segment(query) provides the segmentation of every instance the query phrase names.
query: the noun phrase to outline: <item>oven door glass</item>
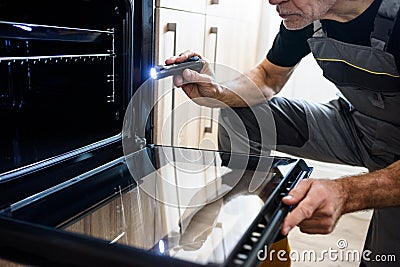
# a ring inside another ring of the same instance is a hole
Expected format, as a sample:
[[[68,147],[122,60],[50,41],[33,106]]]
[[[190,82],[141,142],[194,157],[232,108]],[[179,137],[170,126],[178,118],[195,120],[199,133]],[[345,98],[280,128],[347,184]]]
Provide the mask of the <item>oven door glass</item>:
[[[287,158],[261,157],[202,150],[156,146],[143,149],[125,157],[120,158],[85,177],[81,176],[41,193],[13,204],[8,210],[3,210],[2,215],[15,219],[60,229],[64,232],[73,233],[105,241],[111,246],[118,244],[126,245],[154,255],[161,255],[203,265],[211,264],[224,265],[252,226],[256,226],[259,233],[251,238],[256,243],[271,226],[271,219],[279,215],[277,211],[282,208],[280,201],[281,188],[286,188],[296,180],[306,177],[311,172],[309,168],[298,160]],[[280,225],[275,225],[272,232],[273,237],[277,235]],[[257,218],[262,218],[262,222],[255,223]]]

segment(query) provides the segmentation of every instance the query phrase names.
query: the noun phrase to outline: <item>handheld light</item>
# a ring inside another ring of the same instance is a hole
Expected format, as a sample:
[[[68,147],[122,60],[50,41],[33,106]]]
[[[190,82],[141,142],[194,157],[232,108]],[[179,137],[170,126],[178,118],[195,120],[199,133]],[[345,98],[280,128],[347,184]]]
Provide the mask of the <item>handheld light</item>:
[[[185,69],[189,69],[194,70],[198,72],[200,72],[204,65],[204,61],[199,58],[198,56],[194,56],[181,63],[179,63],[168,65],[158,65],[154,67],[150,70],[150,75],[152,79],[160,79],[175,75],[180,75]]]

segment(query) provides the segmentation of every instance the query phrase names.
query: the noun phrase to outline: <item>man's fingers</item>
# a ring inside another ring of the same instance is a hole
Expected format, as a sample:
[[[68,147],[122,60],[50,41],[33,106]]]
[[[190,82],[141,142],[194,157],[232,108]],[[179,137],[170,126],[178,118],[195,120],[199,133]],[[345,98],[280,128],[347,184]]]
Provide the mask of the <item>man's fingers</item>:
[[[177,56],[173,56],[165,60],[165,64],[168,65],[176,63],[180,63],[183,62],[189,58],[194,56],[198,56],[198,57],[202,58],[201,55],[198,54],[190,50],[187,50]]]
[[[196,85],[192,84],[187,84],[183,86],[182,87],[183,91],[185,92],[187,96],[191,99],[199,97],[197,90],[193,87]]]
[[[167,65],[174,64],[175,63],[177,58],[179,57],[176,56],[172,56],[174,57],[171,57],[165,60],[165,64]]]
[[[336,224],[335,220],[332,218],[312,218],[304,220],[297,226],[299,227],[301,232],[305,233],[318,234],[328,234],[332,232]]]
[[[302,222],[307,219],[311,218],[316,210],[321,206],[323,199],[319,194],[321,193],[317,190],[312,190],[311,185],[312,187],[313,182],[310,178],[310,180],[304,180],[294,189],[290,191],[289,196],[290,194],[289,200],[283,202],[290,202],[293,204],[299,203],[297,207],[286,217],[281,231],[283,235],[287,235],[289,231]]]
[[[180,87],[188,83],[193,83],[200,82],[207,83],[211,83],[211,80],[209,76],[200,74],[196,71],[191,70],[189,69],[185,69],[182,74],[183,75],[175,75],[173,79],[174,79],[174,82],[175,86]]]
[[[285,219],[282,227],[282,231],[281,231],[283,235],[288,235],[289,231],[302,222],[302,221],[311,217],[315,210],[312,206],[310,206],[306,205],[301,202]]]
[[[197,57],[202,58],[201,55],[198,54],[190,50],[187,50],[182,53],[180,54],[179,55],[176,60],[177,63],[182,62],[188,59],[189,58],[196,56],[199,56]]]
[[[203,75],[195,71],[189,69],[185,69],[182,74],[184,81],[184,83],[200,82],[205,83],[209,83],[211,84],[212,82],[209,76],[205,75]]]
[[[324,228],[322,228],[318,226],[306,228],[307,227],[301,227],[299,226],[301,232],[307,234],[328,234],[332,232],[333,231],[328,231]]]
[[[201,74],[195,71],[189,69],[185,69],[182,75],[183,77],[182,88],[188,96],[188,97],[192,99],[197,98],[203,96],[201,95],[200,95],[198,90],[198,86],[207,86],[207,84],[211,85],[212,83],[210,77],[206,75]],[[196,90],[195,88],[196,85]]]
[[[183,84],[183,77],[180,75],[176,75],[173,77],[174,85],[177,87],[181,87]]]
[[[307,194],[312,184],[312,180],[310,179],[306,179],[308,180],[304,180],[300,181],[298,185],[293,189],[289,192],[288,196],[282,198],[283,203],[287,205],[292,205],[296,204],[302,200]]]

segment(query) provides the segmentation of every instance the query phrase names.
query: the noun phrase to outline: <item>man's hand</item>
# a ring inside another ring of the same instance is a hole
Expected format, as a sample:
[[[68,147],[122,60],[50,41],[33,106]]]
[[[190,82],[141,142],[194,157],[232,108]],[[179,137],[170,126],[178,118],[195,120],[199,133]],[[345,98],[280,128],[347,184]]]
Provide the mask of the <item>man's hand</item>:
[[[247,72],[229,81],[224,80],[221,84],[217,83],[215,76],[210,66],[209,62],[205,61],[206,63],[200,73],[194,71],[186,70],[180,75],[174,77],[174,83],[177,87],[181,87],[188,96],[195,102],[201,105],[212,107],[243,107],[250,106],[262,103],[269,99],[279,92],[291,75],[295,67],[282,67],[274,64],[265,58],[256,66]],[[200,55],[191,51],[185,51],[178,56],[174,56],[166,60],[165,64],[181,63],[191,57]]]
[[[347,199],[347,195],[343,185],[341,179],[333,180],[305,179],[300,182],[297,187],[290,191],[288,196],[284,197],[282,200],[285,205],[293,205],[298,204],[296,208],[287,216],[282,227],[281,233],[286,236],[295,226],[299,226],[301,232],[312,234],[326,234],[332,232],[337,222],[344,210],[344,206]]]
[[[282,227],[281,233],[286,236],[289,231],[297,225],[299,226],[301,231],[306,233],[323,234],[330,233],[333,229],[337,221],[342,214],[362,210],[374,208],[396,207],[400,206],[400,160],[387,167],[379,170],[368,173],[332,180],[306,179],[301,181],[297,187],[290,191],[288,196],[282,199],[283,203],[289,205],[299,204],[286,218]]]
[[[181,87],[186,94],[191,99],[196,103],[200,105],[212,107],[221,107],[225,106],[220,100],[222,93],[223,88],[219,84],[215,82],[214,75],[210,67],[208,60],[202,59],[206,62],[204,66],[200,73],[189,69],[184,70],[181,77],[181,75],[174,76],[174,83],[176,87]],[[201,57],[200,55],[194,52],[190,51],[186,51],[177,56],[171,57],[164,62],[168,65],[170,64],[179,63],[183,62],[189,58],[195,56]]]

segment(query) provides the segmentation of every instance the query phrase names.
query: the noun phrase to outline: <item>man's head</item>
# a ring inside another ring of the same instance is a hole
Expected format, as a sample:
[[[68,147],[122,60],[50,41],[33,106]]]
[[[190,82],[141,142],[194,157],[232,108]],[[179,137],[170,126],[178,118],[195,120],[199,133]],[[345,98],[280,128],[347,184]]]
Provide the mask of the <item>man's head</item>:
[[[339,0],[269,0],[269,3],[276,6],[277,11],[282,18],[284,24],[286,28],[291,29],[300,29],[312,23],[313,21],[325,18],[332,7]]]

